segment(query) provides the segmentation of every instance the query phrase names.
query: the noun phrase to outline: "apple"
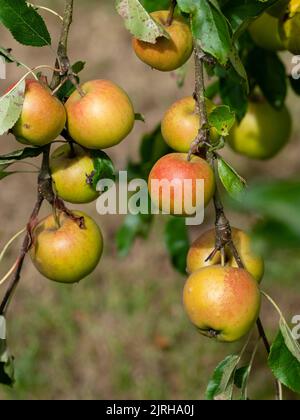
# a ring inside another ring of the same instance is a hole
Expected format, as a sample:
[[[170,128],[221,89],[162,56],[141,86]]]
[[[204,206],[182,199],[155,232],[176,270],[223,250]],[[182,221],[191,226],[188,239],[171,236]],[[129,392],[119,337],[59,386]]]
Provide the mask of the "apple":
[[[253,40],[258,46],[264,49],[272,51],[280,51],[285,49],[284,45],[280,37],[279,30],[279,19],[272,16],[267,13],[263,13],[254,21],[250,25],[248,29]]]
[[[196,102],[193,97],[186,97],[174,103],[166,112],[163,118],[161,128],[163,137],[167,144],[175,151],[185,153],[189,152],[192,143],[197,136],[200,126],[200,117],[196,110]],[[218,142],[219,136],[214,128],[211,128],[211,137],[212,143]],[[211,101],[207,99],[206,102],[208,114],[216,107]]]
[[[232,149],[238,153],[254,159],[269,159],[276,155],[288,142],[291,136],[292,122],[290,114],[288,110],[285,106],[280,110],[276,110],[264,100],[259,100],[250,102],[247,113],[239,125],[235,124],[230,133],[227,140]]]
[[[97,199],[99,195],[88,182],[88,176],[91,175],[94,170],[94,162],[89,151],[74,143],[72,150],[69,144],[66,143],[55,150],[50,159],[50,167],[54,188],[58,196],[65,201],[76,204],[82,204],[89,203]]]
[[[188,162],[188,154],[182,153],[171,153],[164,156],[155,164],[150,173],[148,182],[149,192],[153,203],[162,211],[169,214],[185,216],[194,214],[196,209],[201,203],[201,197],[198,197],[197,190],[197,180],[204,180],[204,205],[207,206],[213,196],[215,189],[215,179],[213,171],[209,164],[203,159],[197,156],[193,156]],[[161,182],[173,183],[167,194],[162,186]],[[185,181],[189,181],[190,185],[186,185]]]
[[[280,22],[280,26],[279,28],[281,37],[284,45],[286,49],[295,55],[300,55],[300,0],[291,0],[289,4],[288,10],[286,14],[281,18]]]
[[[204,335],[222,342],[233,342],[239,340],[249,332],[258,318],[261,304],[261,297],[259,288],[255,279],[245,270],[239,268],[227,267],[223,267],[219,265],[203,268],[191,274],[184,287],[183,297],[183,301],[186,312],[191,322],[199,329],[200,333]]]
[[[12,132],[20,142],[26,144],[34,146],[42,146],[51,142],[57,138],[65,126],[66,122],[66,113],[63,104],[55,97],[51,95],[51,90],[46,86],[35,80],[26,80],[25,96],[22,111],[20,117],[15,125],[12,129]]]
[[[76,90],[67,101],[65,105],[67,113],[67,127],[70,135],[76,142],[84,147],[92,149],[105,149],[117,145],[132,131],[135,120],[135,115],[133,106],[127,94],[119,87],[110,81],[106,80],[93,80],[82,85],[81,89],[83,96]]]
[[[140,59],[142,61],[155,69],[166,72],[175,70],[183,65],[191,56],[193,49],[193,37],[189,26],[183,17],[175,16],[171,24],[167,26],[167,20],[170,12],[162,10],[151,13],[151,17],[157,22],[163,26],[165,30],[169,35],[169,39],[162,37],[158,38],[155,44],[139,40],[135,38],[133,40],[133,48],[136,54]]]
[[[216,240],[216,236],[215,229],[211,229],[200,235],[192,245],[188,253],[187,260],[187,269],[189,273],[195,272],[203,267],[217,265],[221,264],[221,255],[219,251],[211,260],[206,261],[208,256],[212,253],[215,248]],[[236,228],[232,228],[232,234],[233,242],[244,264],[247,271],[259,282],[261,281],[264,273],[264,262],[263,258],[254,252],[250,236],[242,230]],[[226,262],[225,260],[226,266],[233,267],[237,267],[236,261],[230,249],[227,246],[225,250]]]
[[[282,0],[278,1],[266,11],[268,12],[266,13],[270,14],[270,15],[278,18],[282,16],[287,9],[288,5],[290,0]]]
[[[35,228],[33,232],[33,244],[30,250],[30,254],[33,264],[42,275],[51,280],[62,283],[74,283],[78,282],[93,272],[100,260],[103,249],[103,241],[101,232],[98,226],[92,218],[81,212],[75,212],[74,214],[79,217],[84,217],[85,224],[85,228],[81,229],[75,221],[59,211],[58,216],[58,220],[55,220],[54,215],[50,215],[40,222]]]

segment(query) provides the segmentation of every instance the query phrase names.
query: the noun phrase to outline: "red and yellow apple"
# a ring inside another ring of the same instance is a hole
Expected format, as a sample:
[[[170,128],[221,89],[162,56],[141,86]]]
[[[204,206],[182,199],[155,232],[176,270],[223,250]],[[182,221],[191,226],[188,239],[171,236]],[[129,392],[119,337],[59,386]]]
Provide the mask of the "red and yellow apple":
[[[167,26],[167,22],[169,11],[157,11],[152,13],[151,12],[151,17],[160,24],[162,25],[169,36],[169,39],[163,36],[158,38],[155,44],[139,40],[135,38],[133,40],[133,48],[136,54],[140,59],[142,61],[155,69],[162,71],[172,71],[182,66],[191,56],[193,49],[193,40],[191,31],[189,26],[186,22],[183,17],[175,16],[171,24]]]
[[[66,113],[63,104],[55,97],[51,95],[51,91],[46,86],[35,80],[26,80],[25,96],[22,111],[20,117],[12,130],[12,132],[21,143],[36,146],[42,146],[51,142],[57,138],[65,126],[66,120]]]
[[[92,202],[100,195],[88,182],[88,176],[92,174],[94,170],[94,162],[89,151],[76,144],[73,145],[72,150],[69,144],[65,144],[56,149],[53,153],[50,159],[50,167],[54,189],[59,197],[65,201],[75,204],[83,204]]]
[[[148,183],[149,191],[151,199],[155,206],[165,213],[184,216],[193,214],[200,204],[208,205],[215,191],[215,179],[213,171],[209,164],[202,158],[194,156],[188,162],[188,155],[183,153],[171,153],[159,159],[150,172]],[[204,204],[199,189],[197,180],[204,180]]]
[[[30,250],[30,254],[33,264],[42,275],[51,280],[62,283],[74,283],[78,282],[93,272],[100,260],[103,249],[103,241],[101,232],[98,226],[92,218],[81,212],[75,212],[74,214],[79,217],[84,217],[85,227],[81,229],[77,222],[60,212],[56,221],[53,215],[47,217],[38,224],[33,232],[33,244]]]
[[[259,99],[255,102],[250,102],[248,110],[240,124],[235,124],[231,131],[227,140],[232,149],[238,153],[254,159],[268,159],[274,157],[288,142],[291,136],[292,122],[290,114],[288,110],[285,106],[280,110],[275,109],[263,99]]]
[[[84,147],[92,149],[105,149],[117,145],[132,131],[135,120],[135,115],[133,106],[127,94],[119,87],[110,81],[104,80],[94,80],[86,83],[81,86],[82,96],[77,89],[67,101],[65,105],[67,113],[67,127],[70,135],[76,142]]]
[[[184,287],[183,300],[185,310],[191,322],[197,327],[201,334],[222,342],[233,342],[239,340],[249,332],[258,318],[260,309],[261,299],[260,291],[256,280],[245,270],[239,268],[225,267],[218,265],[203,268],[191,274]]]
[[[192,245],[188,253],[187,260],[187,269],[189,274],[207,266],[217,265],[221,264],[221,253],[219,252],[211,259],[207,261],[208,256],[212,253],[215,248],[216,242],[216,236],[215,229],[211,229],[199,236]],[[232,236],[233,242],[245,266],[245,269],[259,282],[261,281],[264,273],[264,261],[262,257],[258,255],[253,249],[253,244],[249,235],[242,230],[236,228],[232,228]],[[233,267],[238,267],[235,259],[229,247],[225,247],[226,266]]]
[[[263,13],[254,21],[250,25],[248,29],[252,38],[256,45],[264,49],[272,51],[280,51],[286,49],[281,39],[279,31],[279,19],[267,13]]]
[[[185,153],[189,152],[192,142],[194,141],[198,134],[200,126],[200,117],[196,109],[196,102],[193,97],[186,97],[174,103],[166,112],[163,118],[161,128],[163,137],[167,144],[175,151]],[[213,144],[219,139],[219,135],[213,127],[211,130],[211,140]],[[207,98],[206,102],[208,114],[216,107],[209,99]]]

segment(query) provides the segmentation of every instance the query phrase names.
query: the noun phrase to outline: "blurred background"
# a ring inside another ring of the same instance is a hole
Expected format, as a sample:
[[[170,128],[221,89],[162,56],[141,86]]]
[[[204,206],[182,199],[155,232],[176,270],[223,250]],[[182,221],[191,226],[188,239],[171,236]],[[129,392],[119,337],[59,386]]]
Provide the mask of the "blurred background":
[[[98,216],[94,203],[81,209],[93,216],[102,228],[105,239],[105,252],[98,269],[88,278],[75,286],[57,285],[41,277],[27,259],[21,282],[14,297],[8,316],[8,336],[10,348],[16,359],[16,383],[14,388],[0,387],[0,399],[200,399],[204,397],[205,387],[216,365],[227,355],[240,349],[241,343],[230,345],[219,344],[200,336],[188,321],[184,313],[181,300],[184,278],[171,267],[163,239],[164,217],[158,217],[147,241],[138,238],[128,257],[118,258],[114,236],[123,219],[118,216]],[[193,68],[192,64],[184,87],[178,90],[173,75],[153,71],[138,60],[131,49],[131,39],[115,9],[113,0],[91,1],[75,0],[74,23],[70,34],[69,55],[72,61],[82,60],[88,62],[81,76],[82,81],[99,78],[107,78],[122,86],[132,98],[136,111],[145,115],[146,123],[137,122],[134,131],[122,144],[108,151],[118,169],[125,169],[128,159],[137,159],[141,135],[153,129],[160,120],[165,110],[176,100],[193,92]],[[290,92],[288,104],[294,120],[294,129],[291,142],[276,158],[266,162],[257,162],[241,157],[226,149],[224,155],[246,180],[296,178],[299,173],[300,133],[300,101]],[[300,251],[281,248],[268,251],[264,287],[282,307],[289,322],[295,314],[300,314],[299,293]],[[0,241],[1,247],[24,226],[32,209],[36,194],[36,173],[9,177],[0,182]],[[53,65],[55,58],[54,51],[48,48],[37,49],[18,45],[1,25],[0,30],[1,45],[13,49],[14,55],[31,67],[43,64]],[[261,347],[256,359],[250,386],[250,399],[271,399],[274,395],[274,384],[266,366],[266,351]],[[273,339],[278,325],[278,316],[266,301],[263,306],[262,318],[269,336]],[[24,74],[24,70],[11,64],[7,66],[7,80],[0,80],[1,91]],[[59,19],[41,11],[47,21],[55,50],[60,28]],[[241,228],[250,227],[253,219],[230,210],[229,215],[233,225]],[[191,240],[215,222],[213,208],[206,209],[205,225],[190,230]],[[12,136],[3,136],[0,145],[0,154],[21,148]],[[9,251],[0,272],[5,273],[15,260],[20,246],[17,241]],[[51,7],[62,13],[63,1],[39,0],[38,4]],[[287,53],[284,57],[289,69],[292,56]],[[47,215],[51,210],[45,205],[42,212]],[[286,397],[297,398],[291,394],[285,392]]]

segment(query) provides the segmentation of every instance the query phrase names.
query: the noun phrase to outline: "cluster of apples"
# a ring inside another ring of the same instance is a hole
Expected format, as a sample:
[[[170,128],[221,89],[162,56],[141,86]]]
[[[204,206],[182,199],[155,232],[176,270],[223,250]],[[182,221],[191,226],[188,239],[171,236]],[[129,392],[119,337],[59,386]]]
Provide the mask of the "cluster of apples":
[[[202,334],[226,342],[236,341],[243,337],[252,327],[259,315],[261,300],[259,286],[264,270],[264,260],[253,251],[250,237],[243,230],[232,229],[233,241],[246,268],[239,268],[229,248],[225,250],[225,261],[222,265],[221,253],[217,252],[212,259],[208,260],[215,247],[215,230],[213,229],[199,236],[190,248],[187,259],[187,269],[190,275],[184,288],[183,298],[185,309],[189,318]],[[190,211],[185,205],[186,195],[171,194],[167,198],[163,194],[163,189],[158,187],[158,183],[153,187],[153,180],[173,182],[182,192],[185,179],[192,180],[191,189],[183,192],[189,195],[189,202],[196,206],[196,179],[204,179],[204,205],[209,203],[215,191],[215,177],[210,165],[203,159],[194,155],[188,161],[188,153],[192,143],[198,134],[201,122],[194,97],[186,97],[176,102],[168,109],[163,118],[161,127],[163,137],[174,152],[163,157],[154,165],[149,176],[149,191],[153,202],[163,211],[178,215],[174,210],[180,208]],[[182,65],[191,56],[192,46],[192,37],[189,27],[182,18],[175,17],[171,25],[167,25],[168,11],[153,12],[152,17],[162,24],[170,35],[170,39],[159,38],[155,45],[133,39],[133,46],[136,53],[142,61],[154,68],[163,71],[171,71]],[[260,125],[261,111],[273,118],[273,109],[265,103],[251,104],[246,119],[246,126],[257,144],[251,147],[258,150],[263,142],[263,126],[258,133],[255,127]],[[278,145],[272,134],[279,135],[272,121],[267,134],[272,137],[276,145],[270,144],[268,153],[273,152]],[[211,128],[211,142],[215,143],[220,139],[215,129]],[[237,125],[231,139],[235,139],[238,130],[245,136],[245,128]],[[207,112],[211,113],[216,106],[207,99]],[[259,157],[266,157],[262,151]],[[187,212],[183,211],[180,215],[185,216]],[[179,198],[183,203],[176,203]]]
[[[296,55],[300,55],[300,41],[299,37],[300,25],[300,4],[299,0],[282,0],[270,8],[250,25],[249,31],[255,43],[262,48],[272,51],[280,51],[287,50]]]
[[[52,95],[51,91],[44,83],[34,80],[27,80],[23,108],[19,119],[11,131],[17,139],[24,144],[35,146],[43,146],[55,141],[65,128],[68,133],[68,137],[75,142],[71,144],[66,142],[55,150],[50,158],[50,169],[53,182],[53,188],[59,198],[70,203],[83,204],[91,202],[97,198],[98,194],[88,182],[88,176],[94,173],[94,161],[91,153],[91,149],[105,149],[118,144],[129,134],[134,125],[135,115],[132,103],[126,93],[118,86],[108,80],[96,80],[85,83],[71,95],[65,104]],[[47,278],[54,281],[68,283],[74,283],[80,281],[94,270],[99,262],[103,251],[103,240],[101,230],[93,219],[81,212],[74,212],[75,218],[70,217],[57,209],[57,214],[48,216],[37,225],[33,232],[33,243],[30,251],[31,259],[38,270]],[[85,221],[81,227],[77,222],[77,218],[81,218]]]

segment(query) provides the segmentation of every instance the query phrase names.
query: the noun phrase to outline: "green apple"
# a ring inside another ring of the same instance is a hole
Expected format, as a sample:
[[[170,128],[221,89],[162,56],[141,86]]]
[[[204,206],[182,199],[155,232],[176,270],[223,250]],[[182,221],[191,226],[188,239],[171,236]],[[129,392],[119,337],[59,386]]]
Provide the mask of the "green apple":
[[[280,51],[285,49],[284,45],[281,39],[279,32],[279,19],[272,16],[267,13],[263,13],[254,21],[250,25],[248,29],[253,40],[258,46],[264,49],[272,51]]]
[[[274,157],[288,142],[291,136],[292,122],[290,114],[288,110],[285,106],[280,110],[276,110],[264,100],[259,99],[255,102],[250,102],[248,110],[240,124],[235,124],[230,133],[227,141],[234,151],[251,158],[258,159],[268,159]]]
[[[59,197],[65,201],[76,204],[82,204],[91,202],[97,199],[99,195],[88,182],[88,177],[94,172],[94,163],[89,150],[85,149],[78,145],[74,144],[72,150],[69,144],[65,144],[56,149],[52,155],[50,161],[50,166],[54,189]]]
[[[75,212],[75,216],[84,217],[85,226],[82,230],[75,221],[59,211],[57,221],[52,214],[47,217],[38,224],[33,232],[33,244],[30,250],[30,254],[33,264],[42,275],[51,280],[62,283],[75,283],[80,281],[94,271],[100,260],[103,249],[103,241],[101,232],[98,226],[92,218],[81,212]]]

